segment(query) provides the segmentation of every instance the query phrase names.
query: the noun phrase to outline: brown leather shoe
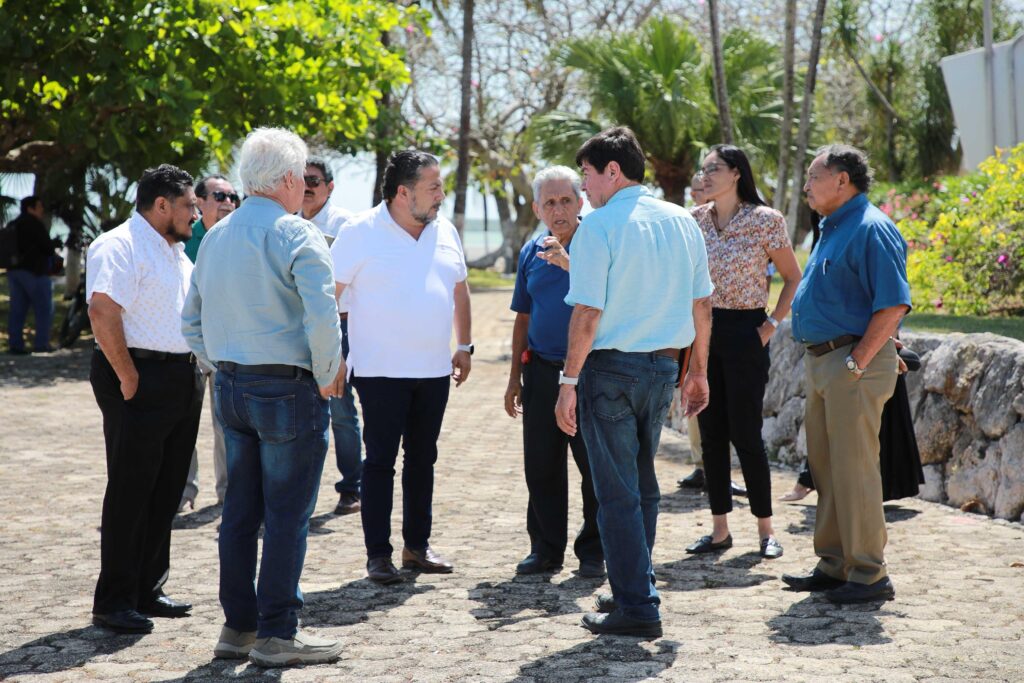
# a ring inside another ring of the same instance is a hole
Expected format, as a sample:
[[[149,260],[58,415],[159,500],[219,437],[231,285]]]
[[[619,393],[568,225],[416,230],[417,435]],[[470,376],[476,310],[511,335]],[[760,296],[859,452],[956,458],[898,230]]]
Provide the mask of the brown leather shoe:
[[[370,580],[383,585],[387,585],[397,583],[403,580],[399,571],[392,562],[390,557],[378,557],[369,559],[367,563],[367,575]]]
[[[403,548],[402,555],[402,567],[408,569],[417,569],[422,572],[427,573],[451,573],[453,570],[453,565],[437,554],[428,546],[424,551],[415,551],[408,548]]]

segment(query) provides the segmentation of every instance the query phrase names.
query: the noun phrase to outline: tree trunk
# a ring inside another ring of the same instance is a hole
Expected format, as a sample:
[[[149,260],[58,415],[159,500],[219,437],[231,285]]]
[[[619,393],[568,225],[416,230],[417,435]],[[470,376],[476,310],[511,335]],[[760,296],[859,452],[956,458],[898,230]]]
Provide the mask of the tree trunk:
[[[801,110],[801,116],[793,167],[793,191],[790,199],[787,217],[791,240],[795,239],[798,222],[798,210],[802,200],[802,187],[804,183],[804,167],[809,141],[811,122],[811,112],[816,82],[816,75],[820,52],[822,31],[827,0],[817,0],[812,31],[812,40]]]
[[[383,89],[382,96],[378,108],[379,114],[375,124],[376,129],[375,150],[375,177],[372,192],[372,206],[377,206],[383,199],[382,186],[384,173],[390,153],[387,148],[391,133],[390,121],[392,101],[392,94],[389,86]],[[383,31],[380,38],[382,46],[389,49],[391,43],[389,31]]]
[[[465,223],[466,202],[469,174],[469,158],[471,115],[471,99],[473,55],[474,9],[475,0],[463,0],[463,30],[460,121],[458,137],[458,162],[456,174],[454,222],[461,239]]]
[[[713,76],[722,142],[729,144],[734,144],[733,129],[724,67],[722,41],[719,26],[718,0],[708,0],[708,6],[709,10],[713,61]]]
[[[783,88],[783,109],[780,133],[778,176],[773,204],[775,209],[781,211],[785,209],[790,171],[790,149],[792,142],[792,134],[794,99],[794,75],[796,12],[796,0],[786,0]]]

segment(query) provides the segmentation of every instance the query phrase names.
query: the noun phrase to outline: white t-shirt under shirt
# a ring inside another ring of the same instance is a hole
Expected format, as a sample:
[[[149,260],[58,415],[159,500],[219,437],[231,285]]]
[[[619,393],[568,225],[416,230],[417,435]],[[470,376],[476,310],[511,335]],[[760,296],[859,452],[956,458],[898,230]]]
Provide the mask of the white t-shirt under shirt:
[[[417,241],[392,219],[385,202],[371,209],[350,219],[333,244],[331,250],[336,282],[344,284],[351,297],[348,322],[350,352],[347,360],[350,372],[360,377],[431,378],[447,376],[451,373],[451,339],[453,327],[455,285],[465,280],[468,274],[462,247],[457,231],[450,221],[440,217],[428,224]]]
[[[329,246],[332,245],[342,227],[354,214],[350,211],[334,204],[329,199],[315,216],[309,219],[324,235]],[[350,296],[346,291],[338,301],[338,313],[346,313],[349,309]]]
[[[186,255],[182,242],[171,246],[139,213],[133,213],[128,221],[98,237],[89,247],[87,269],[87,302],[97,293],[104,293],[123,308],[122,320],[127,347],[174,353],[188,353],[190,349],[182,333],[181,313],[189,286],[193,265]]]

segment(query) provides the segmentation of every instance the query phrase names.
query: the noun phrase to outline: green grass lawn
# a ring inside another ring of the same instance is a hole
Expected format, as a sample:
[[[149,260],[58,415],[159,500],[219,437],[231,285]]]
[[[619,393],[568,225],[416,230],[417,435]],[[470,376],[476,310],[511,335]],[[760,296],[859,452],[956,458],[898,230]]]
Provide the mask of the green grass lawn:
[[[506,276],[489,269],[470,268],[468,279],[471,290],[497,289],[514,288],[514,276]]]

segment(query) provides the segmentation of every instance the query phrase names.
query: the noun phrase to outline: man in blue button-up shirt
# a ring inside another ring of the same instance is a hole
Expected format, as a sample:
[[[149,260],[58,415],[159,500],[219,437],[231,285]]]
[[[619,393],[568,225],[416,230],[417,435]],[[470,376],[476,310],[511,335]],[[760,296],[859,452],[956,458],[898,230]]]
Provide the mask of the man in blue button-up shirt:
[[[906,244],[891,220],[866,199],[872,175],[864,152],[841,144],[821,149],[809,168],[805,190],[810,207],[822,215],[821,238],[809,260],[793,303],[793,335],[807,347],[805,422],[810,469],[819,490],[814,545],[820,561],[812,573],[805,576],[784,575],[783,580],[797,590],[822,591],[834,602],[849,603],[891,599],[895,594],[887,573],[883,554],[886,538],[879,460],[879,432],[883,406],[894,391],[898,366],[897,351],[892,337],[912,304],[906,274]]]

